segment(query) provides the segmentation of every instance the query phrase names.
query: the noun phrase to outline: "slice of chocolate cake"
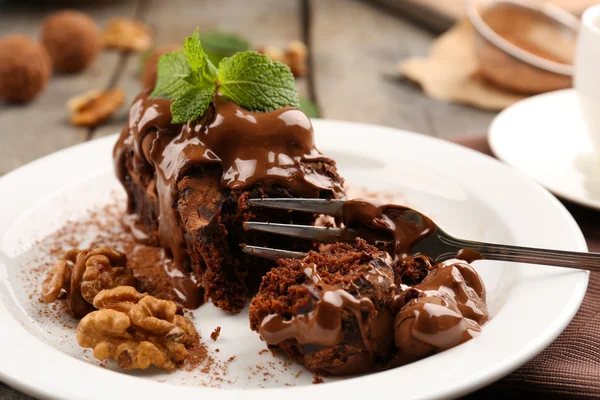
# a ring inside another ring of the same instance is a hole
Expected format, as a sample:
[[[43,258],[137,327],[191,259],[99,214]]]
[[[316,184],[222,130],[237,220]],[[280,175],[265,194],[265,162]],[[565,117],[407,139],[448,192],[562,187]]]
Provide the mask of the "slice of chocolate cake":
[[[114,158],[117,174],[128,195],[128,214],[125,219],[137,239],[164,248],[167,261],[166,266],[182,303],[188,307],[197,307],[204,299],[211,299],[215,305],[229,312],[239,312],[244,306],[250,293],[257,289],[261,278],[275,263],[243,254],[240,245],[246,243],[255,245],[307,251],[313,243],[265,234],[247,233],[242,223],[258,218],[274,222],[310,224],[315,218],[307,214],[269,211],[267,215],[258,215],[262,211],[249,208],[247,199],[258,197],[302,197],[331,199],[343,197],[342,178],[338,175],[334,161],[322,155],[315,147],[312,126],[307,116],[298,109],[288,107],[269,112],[250,112],[218,95],[201,118],[180,125],[171,123],[170,101],[151,97],[143,92],[133,103],[129,112],[129,119],[114,149]]]
[[[259,292],[251,302],[250,311],[250,325],[271,346],[280,348],[311,371],[337,375],[351,375],[375,370],[378,365],[385,365],[391,356],[394,343],[393,327],[395,314],[394,297],[396,290],[392,260],[388,253],[382,252],[360,239],[353,245],[339,243],[327,246],[322,252],[312,252],[303,260],[280,260],[279,267],[269,272],[264,278]]]

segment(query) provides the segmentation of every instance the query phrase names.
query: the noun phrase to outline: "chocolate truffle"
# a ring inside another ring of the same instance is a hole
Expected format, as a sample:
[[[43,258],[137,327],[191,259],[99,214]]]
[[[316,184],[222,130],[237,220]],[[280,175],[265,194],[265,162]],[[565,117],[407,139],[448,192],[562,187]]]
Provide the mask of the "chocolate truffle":
[[[49,80],[52,71],[50,58],[46,50],[39,44],[35,42],[29,37],[22,35],[13,35],[0,40],[0,98],[13,102],[20,102],[29,101],[37,97],[46,86]]]
[[[53,14],[49,16],[43,21],[41,31],[41,41],[48,51],[52,60],[53,66],[56,71],[67,73],[72,73],[81,71],[87,67],[97,56],[101,49],[102,45],[100,33],[99,29],[94,20],[88,15],[84,13],[72,10],[65,10]]]
[[[393,331],[395,283],[391,257],[359,238],[354,245],[339,243],[327,246],[321,252],[310,252],[305,259],[287,259],[279,261],[279,267],[272,270],[264,277],[258,293],[250,304],[250,325],[271,347],[280,349],[312,371],[335,375],[350,375],[371,371],[385,366],[393,351],[394,344]]]

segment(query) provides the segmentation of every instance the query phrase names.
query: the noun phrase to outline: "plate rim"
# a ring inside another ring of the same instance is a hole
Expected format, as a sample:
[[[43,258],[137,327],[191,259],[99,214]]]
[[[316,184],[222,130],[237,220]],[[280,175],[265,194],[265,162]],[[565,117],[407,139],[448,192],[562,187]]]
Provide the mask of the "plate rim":
[[[494,155],[500,160],[526,174],[527,171],[512,163],[507,151],[501,146],[498,138],[501,134],[497,127],[499,121],[505,118],[507,114],[513,111],[515,107],[520,107],[527,103],[539,101],[540,98],[569,96],[576,93],[574,88],[567,88],[553,91],[532,96],[515,103],[501,111],[492,121],[488,130],[487,141]],[[600,210],[600,200],[588,199],[571,195],[568,191],[563,190],[559,187],[547,183],[537,179],[529,174],[529,176],[534,180],[552,193],[561,198],[578,205],[597,210]]]
[[[501,367],[489,372],[477,381],[451,391],[437,394],[439,396],[457,396],[468,393],[499,379],[517,368],[532,358],[550,344],[565,328],[578,310],[587,288],[589,274],[580,274],[585,277],[581,283],[582,287],[577,296],[571,296],[570,301],[572,305],[570,312],[563,316],[561,323],[553,327],[556,334],[549,335],[545,340],[537,344],[536,349],[532,350],[525,356],[521,356],[518,361],[507,359]],[[426,141],[436,141],[468,153],[488,162],[496,163],[503,168],[511,168],[493,158],[478,152],[447,141],[404,130],[369,124],[342,121],[317,119],[313,121],[316,131],[324,128],[328,125],[351,125],[364,129],[373,129],[398,135],[415,135]],[[544,188],[523,173],[515,169],[510,173],[516,173],[527,180],[558,209],[566,220],[574,229],[574,246],[579,247],[582,251],[587,249],[583,235],[575,221],[561,203]],[[26,393],[50,398],[54,398],[58,395],[47,388],[35,387],[31,381],[27,382],[1,368],[3,364],[0,359],[0,378],[8,384]],[[34,168],[51,157],[60,157],[63,152],[72,151],[84,146],[92,146],[102,140],[114,142],[116,134],[107,137],[99,138],[60,150],[13,170],[0,178],[0,187],[10,177],[16,176],[29,168]],[[202,388],[204,392],[209,395],[213,392],[224,398],[235,398],[236,393],[252,394],[249,392],[260,393],[261,398],[267,392],[263,389],[222,389]],[[306,394],[315,392],[315,385],[306,387],[297,387],[296,390]],[[111,373],[112,378],[119,380],[130,378],[132,376]],[[4,305],[0,300],[0,321],[5,314]],[[339,386],[343,382],[334,382],[323,386]],[[73,359],[79,364],[92,365],[82,360]],[[44,342],[32,337],[38,344],[48,347]],[[150,385],[158,389],[156,382],[149,382]],[[191,387],[186,387],[187,391],[181,391],[190,393]],[[62,355],[64,354],[55,349],[50,349]],[[269,391],[277,391],[282,389],[269,389]],[[61,395],[69,395],[64,390]],[[102,374],[108,372],[99,369]],[[4,335],[0,331],[0,339]],[[0,341],[1,349],[4,341]],[[0,273],[0,285],[2,276]],[[170,387],[172,385],[161,385]]]

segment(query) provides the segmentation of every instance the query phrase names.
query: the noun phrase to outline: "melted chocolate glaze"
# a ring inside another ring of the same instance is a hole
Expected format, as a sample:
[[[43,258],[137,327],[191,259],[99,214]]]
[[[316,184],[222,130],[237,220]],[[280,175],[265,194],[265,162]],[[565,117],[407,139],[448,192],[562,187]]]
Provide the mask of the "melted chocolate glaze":
[[[398,351],[396,363],[400,364],[424,357],[450,348],[465,342],[478,335],[482,325],[488,321],[489,317],[487,309],[485,288],[480,277],[471,266],[461,260],[449,260],[436,266],[421,283],[411,288],[404,294],[406,301],[395,318],[395,340]]]
[[[135,99],[129,110],[129,119],[114,149],[115,170],[122,184],[129,178],[123,160],[126,151],[133,151],[133,167],[136,173],[154,175],[159,206],[158,240],[171,260],[166,266],[176,289],[187,307],[194,308],[202,304],[202,291],[191,275],[182,222],[176,207],[178,198],[177,183],[190,169],[202,164],[220,164],[223,170],[222,185],[228,190],[239,193],[254,186],[270,187],[277,186],[288,190],[301,197],[318,197],[324,192],[335,194],[337,198],[343,191],[341,185],[333,180],[314,171],[303,162],[327,159],[315,148],[312,126],[308,117],[298,109],[288,107],[271,112],[261,113],[250,112],[218,96],[200,119],[182,124],[171,124],[170,101],[151,97],[145,91]],[[130,215],[127,219],[127,223],[141,240],[148,236],[136,222],[138,216]],[[130,197],[127,205],[129,214],[135,213]]]
[[[394,341],[391,335],[393,328],[393,314],[389,310],[382,308],[377,309],[373,301],[369,297],[356,296],[343,289],[326,284],[321,278],[314,263],[304,264],[304,271],[307,281],[304,285],[315,299],[314,309],[306,313],[295,315],[289,320],[278,314],[271,314],[264,319],[260,326],[261,337],[269,344],[277,344],[293,338],[309,352],[311,348],[334,347],[341,344],[347,339],[343,321],[343,311],[348,310],[355,318],[365,351],[354,354],[345,361],[334,366],[323,367],[319,366],[318,370],[334,375],[349,375],[367,372],[376,369],[376,361],[378,349],[387,337],[390,343]],[[384,267],[391,268],[391,257],[377,258],[368,263],[361,272],[361,276],[372,286],[382,288],[387,287],[391,297],[396,288],[390,277],[386,276],[380,269]]]
[[[270,344],[276,344],[289,339],[295,339],[301,344],[312,344],[326,346],[334,346],[342,342],[344,335],[342,328],[342,309],[348,309],[354,314],[358,322],[363,338],[363,342],[368,343],[364,336],[363,312],[368,312],[374,310],[374,305],[369,298],[357,299],[345,290],[326,285],[318,274],[316,264],[305,265],[304,272],[307,278],[321,290],[317,290],[312,286],[308,286],[310,292],[317,300],[314,310],[306,314],[300,314],[288,319],[278,314],[269,315],[263,321],[260,328],[260,334],[265,341]],[[377,272],[373,271],[369,276],[378,276]]]
[[[414,244],[435,232],[436,226],[432,220],[410,208],[392,204],[378,205],[367,201],[359,200],[349,200],[344,203],[343,210],[343,222],[346,227],[350,228],[359,225],[378,230],[382,230],[389,233],[393,236],[393,247],[394,255],[402,258],[407,256]]]
[[[483,282],[477,273],[468,263],[484,258],[478,251],[468,249],[458,251],[457,260],[452,260],[436,265],[422,281],[404,294],[415,298],[403,306],[397,315],[395,325],[396,345],[399,351],[398,357],[408,360],[414,360],[455,346],[468,340],[477,335],[488,318]],[[410,208],[394,205],[377,205],[366,201],[353,200],[345,202],[343,210],[343,223],[348,227],[360,225],[388,232],[393,236],[394,259],[400,264],[409,262],[415,257],[425,257],[433,265],[433,260],[422,255],[413,256],[409,254],[415,244],[435,232],[436,226],[432,220]]]
[[[477,251],[472,249],[460,249],[456,256],[456,259],[463,260],[467,262],[467,263],[471,263],[475,261],[484,259],[483,255]]]

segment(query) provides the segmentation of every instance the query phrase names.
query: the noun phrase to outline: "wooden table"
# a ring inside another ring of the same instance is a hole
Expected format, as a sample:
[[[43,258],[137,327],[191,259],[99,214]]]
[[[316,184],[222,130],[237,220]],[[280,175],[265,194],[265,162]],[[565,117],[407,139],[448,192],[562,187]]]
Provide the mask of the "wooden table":
[[[330,0],[163,0],[129,0],[110,3],[89,1],[90,6],[79,6],[102,24],[115,15],[140,18],[154,29],[156,45],[179,43],[197,27],[206,31],[215,29],[239,33],[256,45],[273,45],[283,47],[290,41],[297,39],[307,43],[312,57],[312,67],[310,76],[297,81],[301,94],[318,102],[323,117],[391,126],[447,139],[459,136],[485,132],[495,114],[464,106],[437,101],[424,96],[418,87],[399,76],[396,67],[398,61],[408,56],[425,55],[436,33],[417,26],[412,20],[389,9],[360,1]],[[140,63],[138,55],[129,56],[106,51],[82,74],[55,76],[44,93],[34,102],[24,105],[0,104],[0,176],[30,161],[69,146],[118,132],[126,121],[127,111],[125,107],[107,123],[95,129],[73,127],[69,124],[65,104],[69,98],[95,88],[117,86],[125,89],[128,104],[140,90],[138,78]],[[55,9],[40,1],[19,5],[20,1],[0,1],[0,36],[15,33],[38,35],[40,19]],[[0,400],[30,399],[0,383]]]

